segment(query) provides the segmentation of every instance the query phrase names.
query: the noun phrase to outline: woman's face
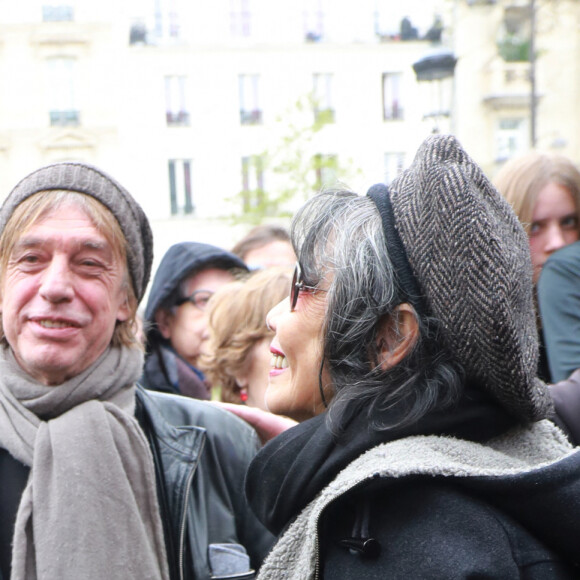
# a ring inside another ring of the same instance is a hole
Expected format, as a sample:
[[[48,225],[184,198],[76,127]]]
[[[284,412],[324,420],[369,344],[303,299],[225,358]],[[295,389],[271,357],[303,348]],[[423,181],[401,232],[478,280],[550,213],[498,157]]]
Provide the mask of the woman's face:
[[[266,393],[266,403],[269,411],[302,421],[319,414],[325,409],[320,396],[319,387],[319,377],[323,346],[323,323],[326,306],[326,292],[300,291],[295,308],[291,313],[289,299],[284,299],[266,315],[268,324],[275,334],[270,346],[271,362],[268,387]],[[331,398],[326,396],[327,402]]]
[[[529,231],[529,239],[532,263],[534,271],[534,284],[538,279],[542,268],[545,262],[553,252],[578,240],[579,238],[577,210],[572,196],[566,188],[556,183],[549,183],[539,192],[536,202]]]

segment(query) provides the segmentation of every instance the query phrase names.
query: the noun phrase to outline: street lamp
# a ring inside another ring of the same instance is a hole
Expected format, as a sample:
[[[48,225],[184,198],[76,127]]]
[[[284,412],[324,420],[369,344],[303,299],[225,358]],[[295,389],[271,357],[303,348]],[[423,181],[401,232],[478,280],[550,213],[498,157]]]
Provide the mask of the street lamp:
[[[453,80],[455,67],[457,59],[451,51],[445,50],[440,50],[429,54],[412,64],[418,82],[430,89],[429,106],[422,119],[434,119],[433,133],[439,133],[439,120],[443,118],[451,118],[451,113],[453,97]]]

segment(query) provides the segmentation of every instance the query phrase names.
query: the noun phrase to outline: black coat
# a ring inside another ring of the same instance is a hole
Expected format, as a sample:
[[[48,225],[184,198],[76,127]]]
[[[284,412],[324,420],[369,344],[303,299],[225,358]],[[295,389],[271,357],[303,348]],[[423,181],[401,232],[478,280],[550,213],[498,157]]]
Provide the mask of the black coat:
[[[427,579],[508,578],[580,578],[580,552],[577,548],[577,538],[580,531],[580,453],[573,453],[565,459],[536,472],[499,477],[460,477],[411,474],[400,478],[384,477],[378,472],[329,503],[316,521],[319,577],[327,579]],[[366,409],[354,413],[340,438],[333,437],[326,427],[324,414],[304,422],[278,437],[261,450],[251,464],[247,479],[247,496],[259,518],[276,534],[282,534],[300,512],[316,499],[335,496],[331,489],[341,489],[334,479],[346,467],[368,450],[382,443],[410,440],[416,435],[443,435],[480,444],[517,426],[517,422],[483,394],[472,391],[453,409],[429,415],[416,424],[402,429],[380,432],[370,430]],[[275,557],[275,563],[283,568],[285,560]],[[392,411],[382,411],[384,420]]]
[[[425,578],[445,580],[479,578],[535,580],[580,578],[580,568],[573,566],[559,550],[564,547],[559,537],[562,528],[556,516],[545,518],[545,511],[531,522],[510,513],[519,511],[501,506],[491,489],[482,484],[480,489],[449,478],[423,477],[407,477],[399,481],[381,481],[377,488],[361,488],[353,496],[336,503],[325,517],[321,534],[324,540],[321,556],[324,565],[322,578],[348,580],[376,580],[380,578]],[[367,553],[350,549],[348,541],[357,529],[356,520],[369,509],[366,535],[376,542],[378,553],[367,547]],[[521,493],[533,495],[533,489],[523,487]],[[535,515],[529,510],[528,517],[532,521]],[[542,503],[541,495],[536,502]],[[519,516],[525,515],[526,507]]]

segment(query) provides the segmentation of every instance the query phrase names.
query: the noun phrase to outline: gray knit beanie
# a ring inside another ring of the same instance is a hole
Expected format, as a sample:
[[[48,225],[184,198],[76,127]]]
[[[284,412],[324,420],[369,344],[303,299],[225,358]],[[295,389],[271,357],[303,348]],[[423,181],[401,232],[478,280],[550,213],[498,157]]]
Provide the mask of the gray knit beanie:
[[[143,297],[150,275],[153,256],[153,239],[149,222],[142,209],[131,195],[116,181],[98,168],[79,162],[62,162],[46,166],[33,172],[20,181],[8,196],[0,209],[0,235],[18,205],[33,194],[44,191],[62,190],[86,194],[96,199],[109,209],[118,221],[127,241],[127,259],[135,293],[138,301]]]
[[[538,342],[533,300],[532,270],[527,236],[511,208],[453,136],[438,136],[429,137],[419,149],[411,167],[394,180],[390,189],[371,188],[369,195],[376,203],[382,218],[390,254],[398,254],[398,270],[403,300],[412,302],[419,311],[426,311],[440,320],[443,326],[443,339],[466,371],[467,378],[486,390],[508,410],[525,421],[542,419],[550,413],[552,405],[546,386],[537,378]]]

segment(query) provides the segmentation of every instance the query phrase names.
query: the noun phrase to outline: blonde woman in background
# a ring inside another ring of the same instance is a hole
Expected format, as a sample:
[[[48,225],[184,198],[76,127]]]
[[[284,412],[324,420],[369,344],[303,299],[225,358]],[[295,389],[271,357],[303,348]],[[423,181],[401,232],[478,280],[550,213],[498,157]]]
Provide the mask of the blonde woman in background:
[[[214,294],[209,303],[209,341],[201,365],[213,385],[219,385],[221,390],[220,398],[222,402],[243,404],[267,410],[264,400],[267,387],[271,360],[270,343],[274,333],[266,327],[266,315],[272,307],[288,296],[291,278],[291,268],[270,268],[255,273],[243,281],[237,281],[224,286]]]
[[[512,206],[528,235],[534,273],[534,283],[537,283],[543,264],[553,252],[580,239],[580,171],[570,159],[561,155],[534,151],[509,161],[499,170],[493,183]]]
[[[579,240],[580,236],[580,172],[573,162],[565,156],[542,152],[532,151],[520,157],[508,161],[497,174],[494,181],[497,188],[510,203],[528,235],[533,271],[533,281],[536,288],[544,264],[554,252]],[[547,382],[552,382],[549,359],[555,355],[547,351],[545,346],[549,341],[542,322],[538,317],[538,326],[540,337],[540,357],[538,367],[538,377]]]

